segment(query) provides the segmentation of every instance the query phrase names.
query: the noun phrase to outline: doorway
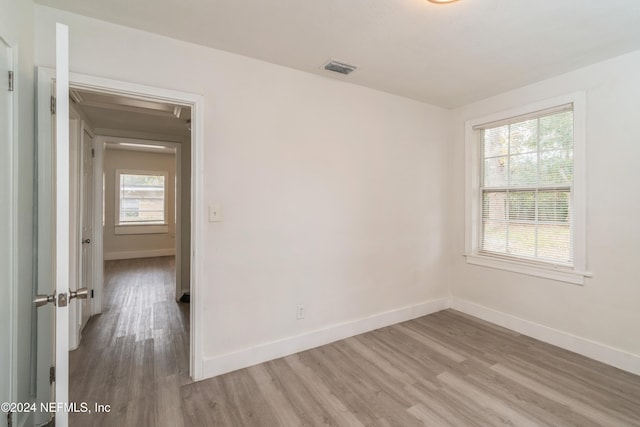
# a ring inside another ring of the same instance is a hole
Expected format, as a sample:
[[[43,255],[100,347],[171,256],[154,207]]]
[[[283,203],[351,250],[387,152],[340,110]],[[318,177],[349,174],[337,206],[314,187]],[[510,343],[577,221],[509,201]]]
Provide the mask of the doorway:
[[[88,415],[70,414],[70,425],[85,425],[102,417],[113,420],[115,411],[118,420],[142,425],[149,412],[157,412],[170,419],[178,416],[179,406],[163,405],[160,401],[164,395],[179,396],[179,387],[189,381],[189,304],[184,295],[190,295],[188,272],[190,169],[188,162],[190,150],[190,107],[78,89],[70,87],[70,109],[80,121],[80,182],[93,182],[92,177],[103,185],[96,190],[96,221],[102,225],[82,236],[78,277],[91,277],[91,271],[85,272],[92,237],[101,242],[104,280],[92,286],[84,282],[78,285],[96,291],[95,315],[86,323],[82,304],[77,306],[77,337],[77,347],[70,355],[69,397],[72,402],[85,401],[90,405],[109,405],[109,412]],[[80,218],[85,219],[91,208],[80,202]],[[94,133],[96,143],[84,150]],[[95,170],[95,175],[89,176],[83,172],[87,169]],[[90,197],[90,191],[80,191],[81,196]],[[187,250],[183,251],[183,239]]]
[[[189,222],[191,226],[187,233],[189,239],[183,239],[182,243],[186,242],[186,251],[189,256],[186,262],[189,268],[182,270],[188,280],[182,286],[190,291],[192,305],[188,315],[189,331],[189,339],[185,349],[188,366],[188,377],[196,380],[202,378],[202,357],[200,348],[198,315],[201,309],[197,296],[199,272],[198,263],[195,258],[201,252],[196,249],[201,245],[197,224],[201,223],[201,187],[198,176],[202,168],[202,110],[203,100],[201,96],[70,73],[70,87],[75,90],[124,97],[142,102],[161,103],[168,104],[190,110],[193,115],[189,140],[191,152],[183,158],[192,172],[188,176],[187,180],[190,184],[188,194]],[[95,201],[101,200],[93,205],[94,211],[93,254],[87,255],[90,259],[99,260],[93,266],[94,285],[97,287],[104,283],[102,264],[103,257],[101,233],[95,230],[102,230],[104,218],[101,195],[104,189],[104,182],[98,157],[104,154],[105,140],[100,141],[101,137],[112,138],[93,129],[87,135],[93,139],[94,158],[93,171],[94,182],[93,187]],[[48,141],[52,128],[51,114],[49,111],[53,70],[38,69],[38,141]],[[51,229],[49,223],[51,218],[46,216],[52,205],[51,193],[45,190],[39,192],[38,201],[39,211],[44,213],[39,219],[43,225],[39,238],[39,243],[38,264],[39,280],[45,281],[50,276],[51,266],[51,254],[46,253],[50,236],[46,236]],[[51,345],[46,341],[44,345],[38,345],[38,371],[36,376],[38,383],[38,401],[49,401],[48,381],[45,385],[46,350]],[[50,180],[52,152],[50,148],[38,146],[38,183],[45,183]],[[99,312],[103,302],[99,303],[94,298],[92,313]],[[128,138],[140,140],[142,135],[129,133]],[[86,317],[82,314],[80,322],[84,323]],[[66,380],[63,378],[56,378],[56,382]],[[45,334],[37,333],[38,339]],[[82,229],[82,240],[86,239]]]
[[[84,187],[95,191],[94,206],[80,205],[85,210],[95,209],[94,233],[90,230],[82,233],[82,255],[95,249],[95,266],[102,265],[102,261],[142,258],[158,256],[175,256],[175,300],[179,301],[190,294],[191,270],[191,107],[164,102],[137,99],[126,96],[72,88],[70,89],[71,113],[83,126],[75,133],[82,134],[80,153],[82,170],[94,169],[93,176],[83,176],[81,182],[93,180],[96,185]],[[104,306],[101,277],[96,277],[93,314],[101,313]],[[88,156],[84,146],[87,140],[92,144],[90,148],[92,155]],[[92,197],[87,191],[81,191],[81,197]],[[87,263],[80,260],[77,264],[82,267]],[[83,222],[87,216],[81,215]]]

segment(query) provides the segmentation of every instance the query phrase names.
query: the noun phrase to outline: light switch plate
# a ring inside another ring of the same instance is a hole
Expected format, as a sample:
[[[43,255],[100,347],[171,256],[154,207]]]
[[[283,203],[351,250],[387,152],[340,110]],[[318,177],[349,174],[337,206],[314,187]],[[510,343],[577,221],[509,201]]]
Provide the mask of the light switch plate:
[[[209,207],[209,222],[218,222],[222,221],[222,209],[220,204],[210,204]]]

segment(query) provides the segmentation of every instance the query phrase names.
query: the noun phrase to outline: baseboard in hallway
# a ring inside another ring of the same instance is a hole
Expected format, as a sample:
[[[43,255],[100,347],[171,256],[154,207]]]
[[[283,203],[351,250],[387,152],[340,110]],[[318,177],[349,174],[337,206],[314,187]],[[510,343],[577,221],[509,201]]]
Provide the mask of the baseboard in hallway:
[[[151,258],[169,256],[175,256],[175,248],[168,248],[164,249],[150,249],[144,250],[122,251],[117,251],[105,252],[103,256],[105,261],[117,260],[130,259]]]

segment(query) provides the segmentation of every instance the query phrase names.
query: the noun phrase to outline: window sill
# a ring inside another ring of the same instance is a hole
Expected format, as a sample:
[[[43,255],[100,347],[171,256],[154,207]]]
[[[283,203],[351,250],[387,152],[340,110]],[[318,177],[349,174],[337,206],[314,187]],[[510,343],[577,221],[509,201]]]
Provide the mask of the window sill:
[[[156,234],[166,234],[170,231],[168,225],[156,224],[142,225],[138,224],[136,225],[116,225],[114,233],[117,235],[123,235]]]
[[[532,276],[545,278],[580,285],[584,285],[584,279],[593,275],[589,272],[581,272],[567,268],[559,267],[537,265],[529,263],[502,259],[476,254],[465,254],[467,263],[475,265],[487,267],[524,274]]]

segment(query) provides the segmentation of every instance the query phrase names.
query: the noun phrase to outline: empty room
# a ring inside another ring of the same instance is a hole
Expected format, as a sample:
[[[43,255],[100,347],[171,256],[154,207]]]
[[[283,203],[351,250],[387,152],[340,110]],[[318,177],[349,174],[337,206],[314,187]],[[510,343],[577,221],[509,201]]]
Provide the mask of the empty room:
[[[640,3],[636,0],[509,0],[263,0],[113,0],[0,0],[1,131],[0,158],[0,341],[0,426],[516,426],[640,426],[640,191],[640,141]]]

